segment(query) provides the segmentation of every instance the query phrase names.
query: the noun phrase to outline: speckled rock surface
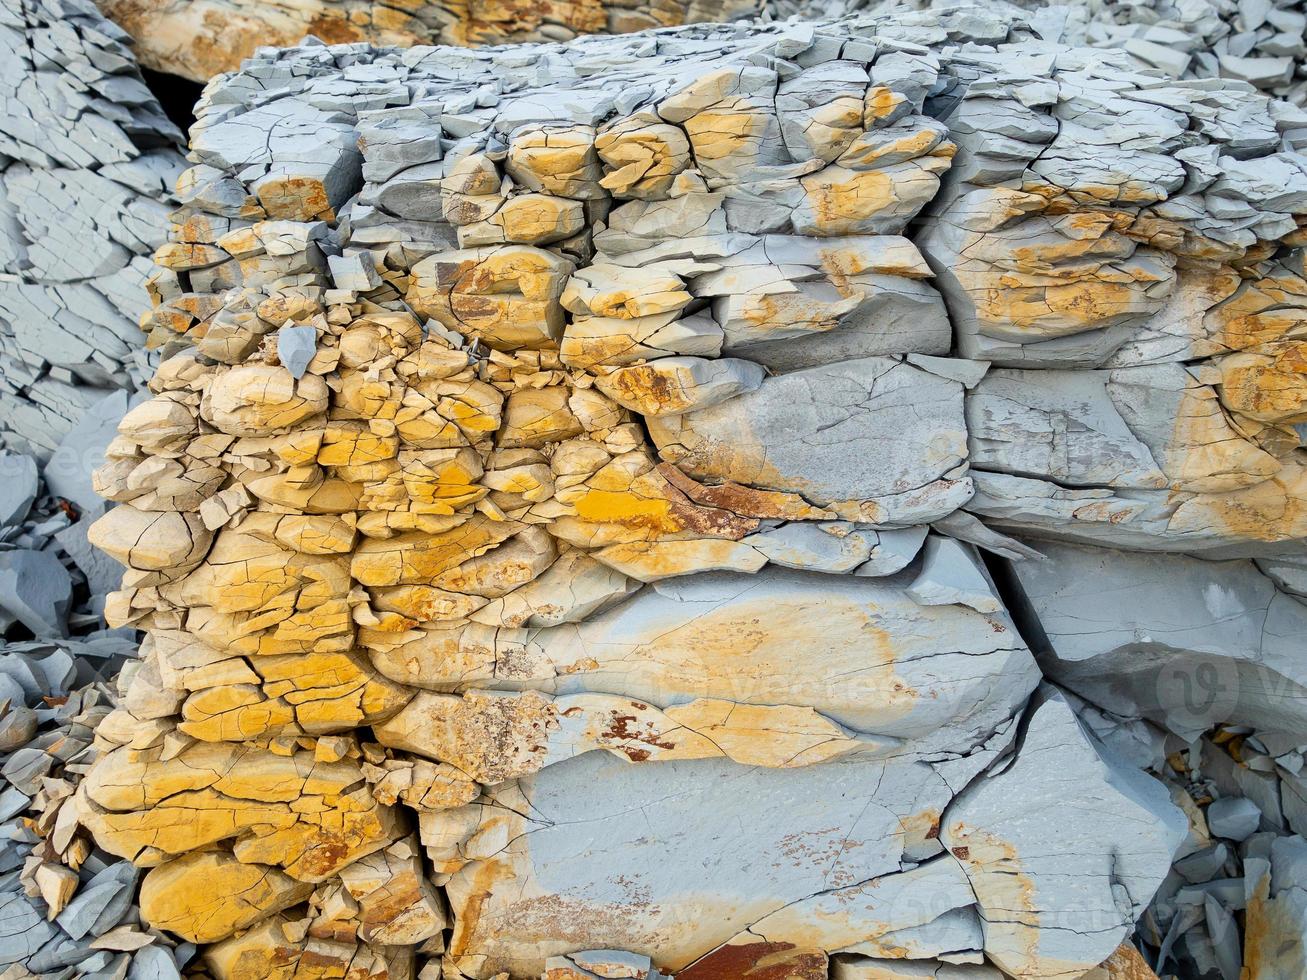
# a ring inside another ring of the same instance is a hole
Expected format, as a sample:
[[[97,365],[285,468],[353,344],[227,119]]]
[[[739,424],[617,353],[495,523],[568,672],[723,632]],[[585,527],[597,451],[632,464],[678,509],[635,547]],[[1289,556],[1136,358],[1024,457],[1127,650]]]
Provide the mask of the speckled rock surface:
[[[1139,975],[1247,959],[1293,963],[1292,944],[1239,928],[1255,895],[1265,922],[1290,931],[1299,896],[1274,875],[1295,861],[1291,794],[1301,762],[1292,642],[1307,584],[1303,555],[1302,231],[1307,189],[1299,111],[1242,83],[1170,79],[1111,49],[1071,47],[979,12],[760,27],[711,27],[495,49],[318,45],[264,52],[205,90],[168,242],[156,250],[146,334],[166,352],[144,401],[127,406],[93,488],[111,503],[86,538],[127,568],[104,608],[109,624],[147,632],[120,701],[96,728],[97,761],[74,791],[78,817],[102,849],[141,869],[140,916],[194,946],[209,977],[639,978]],[[1186,745],[1232,749],[1206,797]],[[1176,875],[1218,882],[1238,849],[1246,880],[1178,898]],[[1214,800],[1211,826],[1234,836],[1222,856],[1200,838]]]

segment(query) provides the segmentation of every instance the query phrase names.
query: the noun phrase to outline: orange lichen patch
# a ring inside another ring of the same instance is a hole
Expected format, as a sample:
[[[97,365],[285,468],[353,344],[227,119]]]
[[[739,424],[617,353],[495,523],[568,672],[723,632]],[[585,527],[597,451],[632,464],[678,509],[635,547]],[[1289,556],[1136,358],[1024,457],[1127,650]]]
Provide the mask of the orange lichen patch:
[[[229,852],[212,851],[187,855],[154,868],[145,876],[140,892],[141,914],[150,925],[176,933],[188,942],[213,943],[308,898],[313,889],[311,884],[297,881],[274,868],[238,862]]]
[[[716,538],[698,538],[658,541],[646,541],[612,544],[596,552],[596,557],[605,564],[636,580],[647,582],[708,570],[758,571],[766,562],[765,557],[754,548],[738,542]]]
[[[1147,963],[1134,945],[1127,941],[1121,944],[1102,964],[1085,974],[1082,980],[1158,980],[1157,975]],[[1248,975],[1254,978],[1259,975],[1254,972]]]
[[[307,32],[330,44],[342,44],[364,39],[366,33],[337,12],[325,11],[315,16],[309,23]]]
[[[1202,492],[1225,492],[1251,486],[1276,474],[1282,467],[1281,462],[1241,435],[1231,424],[1214,390],[1191,380],[1179,398],[1171,438],[1165,450],[1154,454],[1173,489]]]
[[[750,517],[742,517],[724,508],[701,505],[687,497],[676,484],[671,482],[662,466],[655,467],[647,458],[640,461],[637,473],[623,489],[605,489],[601,485],[584,491],[572,501],[577,520],[598,526],[591,530],[593,545],[632,543],[691,533],[739,540],[757,528],[758,521]]]
[[[413,975],[413,947],[375,947],[347,942],[305,938],[288,919],[278,916],[260,923],[247,931],[207,948],[203,954],[204,964],[216,980],[335,980],[345,976],[350,980],[400,980]]]
[[[433,534],[414,533],[387,539],[370,539],[363,542],[352,558],[350,571],[355,580],[366,586],[382,586],[408,584],[427,584],[436,576],[457,566],[467,559],[483,554],[521,529],[517,522],[492,520],[482,515],[476,515],[445,533]]]
[[[1219,360],[1221,379],[1219,388],[1222,404],[1235,413],[1259,421],[1278,424],[1292,424],[1307,421],[1307,341],[1279,341],[1229,355]]]
[[[833,173],[820,182],[812,178],[805,178],[803,182],[814,213],[814,225],[826,234],[850,234],[856,222],[890,209],[897,200],[895,185],[891,175],[883,171],[872,170],[860,172],[845,171],[837,177]]]
[[[875,122],[886,118],[899,111],[906,101],[904,96],[883,85],[869,87],[864,98],[863,121],[865,127],[870,128]]]
[[[317,178],[298,176],[275,176],[259,182],[256,193],[259,201],[269,218],[297,221],[307,221],[320,220],[334,222],[336,217],[323,182]]]
[[[647,414],[659,415],[681,413],[695,406],[696,400],[694,393],[677,383],[680,379],[663,370],[656,364],[644,364],[628,367],[605,376],[602,380],[605,393],[621,404],[634,407],[639,406]]]
[[[84,823],[92,830],[101,846],[142,866],[158,865],[166,856],[199,849],[222,840],[235,838],[234,854],[239,861],[277,866],[299,881],[324,881],[355,859],[387,845],[399,835],[400,814],[377,804],[361,787],[361,774],[354,763],[316,763],[311,752],[282,757],[257,749],[225,744],[196,743],[171,759],[162,759],[161,750],[117,749],[103,757],[79,790],[79,808]]]
[[[1235,539],[1269,542],[1297,539],[1307,536],[1307,467],[1296,460],[1283,460],[1285,465],[1277,475],[1246,489],[1220,494],[1201,494],[1180,503],[1167,525],[1168,533],[1180,535],[1208,533],[1213,530],[1223,531]]]
[[[819,763],[845,754],[858,748],[860,742],[810,707],[787,705],[748,705],[717,699],[705,698],[665,709],[666,716],[696,733],[740,764],[787,768]]]
[[[1244,941],[1242,975],[1251,980],[1268,980],[1279,972],[1275,959],[1279,951],[1274,945],[1273,921],[1276,911],[1270,898],[1271,874],[1268,869],[1256,882],[1247,902],[1245,914],[1243,937]]]
[[[1222,302],[1214,303],[1203,318],[1204,326],[1223,350],[1238,351],[1285,339],[1294,339],[1307,335],[1307,281],[1300,276],[1284,273],[1247,281],[1222,296],[1212,297]],[[1224,284],[1233,279],[1238,284],[1234,272],[1226,270],[1217,280]]]
[[[854,170],[835,164],[799,180],[805,192],[804,204],[794,219],[796,230],[804,234],[825,236],[896,231],[934,197],[939,187],[939,174],[949,168],[956,145],[945,141],[923,156],[869,170]]]
[[[758,942],[754,943],[733,943],[719,947],[677,973],[677,980],[827,980],[828,960],[826,952],[820,949],[804,949],[789,943]]]
[[[472,779],[485,784],[495,784],[535,773],[545,765],[549,733],[558,728],[557,712],[551,700],[534,692],[498,695],[472,691],[461,696],[420,692],[401,712],[372,729],[379,743],[451,764]]]

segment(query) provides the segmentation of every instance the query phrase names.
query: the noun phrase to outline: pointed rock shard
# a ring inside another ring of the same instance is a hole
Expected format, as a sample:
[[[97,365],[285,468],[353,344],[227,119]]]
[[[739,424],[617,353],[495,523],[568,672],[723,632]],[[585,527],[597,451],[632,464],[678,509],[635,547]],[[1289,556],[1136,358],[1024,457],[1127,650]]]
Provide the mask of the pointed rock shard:
[[[317,331],[311,326],[284,326],[277,332],[277,345],[278,357],[283,365],[296,380],[302,378],[315,354],[317,346]]]
[[[1045,687],[1033,701],[1012,761],[1005,768],[976,780],[958,795],[943,817],[939,840],[959,860],[972,884],[984,924],[984,953],[1008,973],[1072,979],[1101,963],[1133,928],[1135,921],[1163,878],[1186,831],[1186,822],[1161,785],[1129,764],[1109,755],[1086,734],[1062,694]]]

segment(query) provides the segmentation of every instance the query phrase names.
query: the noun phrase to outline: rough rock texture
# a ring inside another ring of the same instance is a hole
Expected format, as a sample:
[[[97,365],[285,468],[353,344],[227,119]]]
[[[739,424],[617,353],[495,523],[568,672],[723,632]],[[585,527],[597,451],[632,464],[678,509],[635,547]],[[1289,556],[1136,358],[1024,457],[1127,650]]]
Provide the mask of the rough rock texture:
[[[204,82],[219,72],[234,70],[261,45],[293,45],[309,34],[330,43],[366,42],[407,45],[435,42],[454,45],[482,45],[514,41],[563,42],[582,34],[619,33],[758,14],[755,0],[521,0],[441,0],[387,4],[361,0],[187,0],[182,4],[159,0],[99,0],[100,10],[134,36],[136,50],[144,66]]]
[[[491,50],[310,45],[262,53],[206,89],[144,322],[155,346],[191,345],[160,364],[146,400],[126,409],[93,485],[111,503],[86,538],[128,569],[104,607],[109,624],[148,633],[118,705],[97,726],[97,761],[75,791],[77,814],[101,848],[141,869],[140,917],[195,946],[210,977],[497,978],[1070,977],[1128,975],[1202,958],[1165,938],[1191,928],[1193,902],[1172,902],[1173,856],[1193,856],[1197,820],[1248,842],[1284,801],[1301,728],[1293,647],[1305,585],[1301,230],[1307,199],[1300,112],[1243,84],[1169,80],[1119,52],[1054,45],[1014,21],[992,37],[964,17],[924,17],[749,29],[717,27]],[[1291,963],[1294,946],[1252,928],[1267,921],[1290,937],[1302,896],[1288,878],[1296,846],[1266,839],[1242,855],[1265,918],[1243,916],[1250,959]],[[1188,792],[1172,752],[1222,722],[1245,730],[1267,761],[1226,764],[1221,801]],[[1235,900],[1249,884],[1203,897],[1207,934],[1226,980]],[[1207,663],[1238,692],[1232,702],[1174,700]],[[1,499],[21,511],[29,480]]]
[[[0,9],[0,54],[4,62],[0,94],[0,444],[47,459],[81,415],[116,389],[130,389],[150,372],[142,354],[138,319],[150,307],[142,290],[151,272],[150,254],[166,239],[169,191],[183,163],[175,148],[181,137],[141,79],[125,33],[84,0],[5,0]]]
[[[1011,0],[988,0],[981,4],[955,0],[768,0],[759,7],[722,13],[740,19],[758,14],[777,19],[821,20],[869,10],[918,27],[939,17],[981,44],[1001,40],[1014,20],[1024,20],[1044,40],[1122,50],[1138,67],[1158,69],[1175,78],[1216,78],[1247,84],[1301,106],[1307,101],[1307,14],[1296,0]],[[917,20],[919,11],[930,11]]]
[[[235,68],[261,44],[287,45],[311,34],[329,43],[361,41],[405,45],[434,42],[459,45],[495,44],[510,41],[565,41],[582,34],[619,33],[694,22],[803,19],[825,21],[859,11],[874,11],[910,28],[936,27],[939,18],[971,39],[985,44],[1003,39],[1013,22],[1024,21],[1044,40],[1123,50],[1137,66],[1159,69],[1174,77],[1227,79],[1245,83],[1300,105],[1307,101],[1307,15],[1295,0],[1020,0],[990,0],[978,6],[965,0],[550,0],[540,4],[516,0],[447,0],[389,5],[353,0],[314,0],[305,4],[286,0],[193,0],[174,4],[159,0],[100,0],[101,10],[135,37],[136,50],[145,66],[202,81]]]

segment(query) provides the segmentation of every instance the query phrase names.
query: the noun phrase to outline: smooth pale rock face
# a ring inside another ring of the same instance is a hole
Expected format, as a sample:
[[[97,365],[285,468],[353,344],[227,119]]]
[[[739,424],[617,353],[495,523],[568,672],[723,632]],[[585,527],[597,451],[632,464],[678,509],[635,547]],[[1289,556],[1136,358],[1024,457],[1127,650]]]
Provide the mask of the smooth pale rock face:
[[[1288,732],[1303,729],[1303,668],[1297,647],[1307,620],[1307,605],[1280,590],[1249,561],[1206,561],[1179,555],[1149,555],[1041,542],[1047,561],[1015,564],[1014,569],[1049,644],[1039,659],[1045,674],[1079,694],[1122,715],[1147,718],[1184,735],[1198,734],[1220,719]]]
[[[965,427],[961,418],[962,385],[896,360],[877,358],[803,370],[766,380],[756,392],[713,407],[651,422],[649,431],[662,456],[693,477],[706,482],[735,482],[795,493],[816,504],[835,508],[856,501],[866,521],[893,526],[922,523],[949,513],[970,496],[970,484],[955,471],[965,461]]]
[[[1077,977],[1109,955],[1131,930],[1135,916],[1154,891],[1185,831],[1184,821],[1160,784],[1095,746],[1062,696],[1051,689],[1037,697],[1014,762],[1000,773],[965,789],[943,818],[939,839],[967,870],[985,925],[985,949],[998,966],[1015,976]],[[1099,773],[1104,781],[1087,793],[1086,773]]]
[[[730,573],[700,574],[647,588],[614,609],[581,623],[536,631],[517,645],[508,635],[478,650],[472,631],[438,646],[422,639],[373,657],[377,668],[395,680],[434,689],[535,686],[552,694],[616,691],[666,709],[700,697],[746,704],[805,704],[846,728],[880,737],[911,738],[954,748],[984,735],[1023,701],[1037,680],[1030,657],[1004,613],[986,616],[959,605],[918,605],[903,590],[904,582],[769,569],[750,576]],[[794,636],[808,636],[803,674],[794,674],[787,666]],[[436,655],[448,648],[467,655],[442,662]]]
[[[261,52],[206,90],[145,327],[172,342],[143,402],[127,411],[94,479],[109,508],[88,536],[128,567],[105,615],[148,636],[74,800],[101,847],[146,869],[152,914],[195,939],[213,980],[273,975],[421,976],[804,980],[915,963],[924,977],[1079,977],[1137,933],[1164,969],[1162,923],[1193,919],[1167,871],[1178,848],[1191,874],[1219,862],[1200,823],[1208,798],[1250,799],[1261,815],[1241,861],[1257,861],[1260,834],[1307,824],[1289,683],[1304,575],[1303,217],[1300,118],[1246,86],[1170,81],[1111,51],[1055,46],[1023,18],[964,9],[746,28],[721,26],[494,50],[319,44]],[[1201,654],[1266,683],[1246,709],[1188,725],[1160,683]],[[1228,722],[1208,788],[1158,725],[1189,737]],[[1236,914],[1235,884],[1201,896],[1210,935]],[[194,869],[211,867],[233,896],[193,895]],[[1041,687],[1040,663],[1069,693]]]
[[[466,864],[447,885],[456,926],[450,949],[458,967],[471,976],[488,978],[503,970],[526,977],[540,973],[545,956],[571,949],[608,946],[632,950],[657,950],[657,961],[667,969],[678,970],[779,906],[898,871],[906,845],[919,843],[948,801],[948,788],[928,766],[912,760],[835,762],[786,773],[710,761],[660,764],[647,772],[594,754],[553,768],[514,787],[502,800],[529,803],[530,817],[507,816],[508,849],[491,860]],[[645,818],[635,824],[626,815],[633,804],[644,809]],[[495,796],[476,821],[494,820]],[[587,824],[582,842],[572,828],[577,819]],[[632,911],[616,918],[605,910],[624,906]]]

